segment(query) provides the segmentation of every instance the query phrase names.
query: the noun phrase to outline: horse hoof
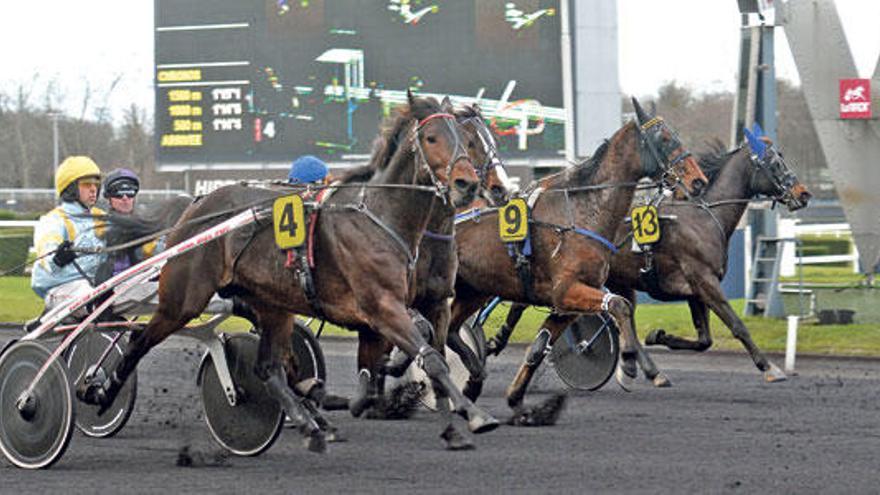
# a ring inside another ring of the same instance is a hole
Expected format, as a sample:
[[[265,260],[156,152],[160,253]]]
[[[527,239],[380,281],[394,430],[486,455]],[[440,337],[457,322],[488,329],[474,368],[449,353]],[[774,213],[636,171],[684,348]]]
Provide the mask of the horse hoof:
[[[672,382],[669,379],[664,373],[660,372],[658,375],[653,378],[652,382],[655,387],[660,388],[667,388],[672,386]]]
[[[454,451],[471,450],[475,448],[472,442],[460,433],[451,425],[449,425],[440,436],[444,441],[446,450]]]
[[[331,427],[324,432],[325,439],[327,443],[342,443],[347,442],[347,438],[345,438],[335,427]]]
[[[376,397],[368,397],[359,397],[349,401],[349,410],[353,417],[357,418],[361,416],[364,412],[376,402]]]
[[[471,432],[475,434],[480,434],[489,432],[494,430],[500,426],[500,424],[498,420],[484,412],[478,412],[470,417],[468,421],[468,427]]]
[[[769,368],[763,373],[765,381],[769,383],[773,383],[785,381],[787,380],[787,375],[779,368],[775,365],[771,363]]]
[[[615,377],[618,384],[623,390],[627,392],[631,392],[633,386],[634,378],[625,373],[620,365],[618,365],[615,373]]]
[[[665,331],[662,329],[655,329],[648,333],[645,339],[645,345],[660,345],[659,340],[665,335]]]
[[[327,442],[324,433],[319,430],[316,430],[310,434],[306,440],[307,447],[310,452],[319,453],[325,453],[327,449]]]

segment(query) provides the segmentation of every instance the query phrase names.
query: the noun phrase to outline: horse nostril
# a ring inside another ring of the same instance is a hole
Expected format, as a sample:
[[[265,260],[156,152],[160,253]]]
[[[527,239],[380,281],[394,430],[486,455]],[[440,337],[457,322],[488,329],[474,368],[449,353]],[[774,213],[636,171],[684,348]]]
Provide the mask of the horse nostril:
[[[476,184],[461,178],[454,180],[454,185],[456,189],[462,192],[466,192],[470,188],[472,184]]]
[[[807,204],[810,200],[812,198],[812,194],[806,191],[805,191],[800,194],[799,198],[802,203]]]
[[[693,182],[693,186],[694,192],[695,194],[699,194],[706,186],[706,182],[702,179],[695,179]]]

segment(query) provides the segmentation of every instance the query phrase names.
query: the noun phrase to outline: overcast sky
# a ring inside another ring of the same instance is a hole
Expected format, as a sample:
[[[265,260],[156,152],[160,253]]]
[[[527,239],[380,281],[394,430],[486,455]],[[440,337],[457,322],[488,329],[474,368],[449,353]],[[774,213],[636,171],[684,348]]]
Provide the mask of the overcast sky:
[[[67,97],[62,105],[71,113],[78,112],[85,86],[90,85],[97,94],[104,94],[116,77],[122,77],[109,102],[116,114],[131,102],[152,109],[153,45],[153,0],[58,0],[24,1],[5,1],[0,9],[0,43],[2,57],[0,86],[7,91],[18,83],[36,80],[38,88],[44,88],[48,81],[57,80]],[[666,81],[676,80],[699,91],[733,90],[737,66],[739,17],[735,0],[618,0],[621,90],[626,94],[651,95]],[[880,0],[836,0],[860,77],[871,77],[880,50]],[[797,74],[782,33],[777,44],[777,76],[797,81]],[[689,62],[672,68],[667,62],[672,53]]]

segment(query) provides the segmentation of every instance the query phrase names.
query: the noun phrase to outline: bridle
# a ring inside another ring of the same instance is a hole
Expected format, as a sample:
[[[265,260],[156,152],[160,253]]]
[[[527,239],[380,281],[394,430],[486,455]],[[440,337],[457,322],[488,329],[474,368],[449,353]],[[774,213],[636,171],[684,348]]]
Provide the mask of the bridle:
[[[775,202],[780,202],[787,205],[792,202],[800,203],[800,199],[794,197],[791,191],[798,181],[797,177],[785,163],[782,153],[774,145],[770,144],[760,151],[751,150],[749,156],[753,166],[749,184],[749,188],[753,191],[757,190],[756,179],[759,172],[769,181],[776,191],[768,197]]]
[[[683,186],[683,181],[674,171],[674,167],[690,156],[691,152],[684,148],[677,134],[665,122],[661,117],[654,117],[643,124],[637,126],[637,131],[640,139],[641,161],[643,174],[648,177],[653,177],[662,171],[661,181],[674,187]],[[669,157],[678,149],[685,150],[673,158]],[[665,131],[669,137],[666,141],[661,138]],[[686,188],[682,188],[686,195],[691,196]]]
[[[420,132],[426,124],[435,119],[443,119],[447,125],[454,139],[453,150],[453,154],[448,163],[445,170],[446,174],[447,182],[450,180],[453,168],[457,162],[463,159],[468,160],[470,159],[463,145],[458,132],[454,127],[457,122],[455,116],[449,113],[439,112],[430,115],[421,120],[413,127],[412,136],[413,143],[412,148],[418,162],[416,169],[423,168],[427,173],[430,180],[434,187],[436,196],[440,198],[446,203],[449,190],[449,184],[443,184],[428,162],[420,140]],[[414,184],[417,181],[418,173],[416,173],[413,180]]]
[[[481,180],[493,169],[497,167],[505,168],[503,161],[500,157],[494,138],[482,118],[478,116],[474,116],[463,119],[460,123],[465,124],[469,123],[472,124],[481,143],[486,157],[486,161],[475,168]]]

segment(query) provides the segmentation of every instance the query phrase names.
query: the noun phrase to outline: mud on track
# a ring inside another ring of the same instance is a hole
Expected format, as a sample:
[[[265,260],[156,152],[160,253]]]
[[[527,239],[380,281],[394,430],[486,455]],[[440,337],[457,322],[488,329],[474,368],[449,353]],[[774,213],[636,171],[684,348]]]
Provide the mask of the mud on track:
[[[534,429],[505,427],[475,439],[478,450],[454,454],[441,449],[439,425],[431,414],[420,412],[410,421],[381,422],[353,419],[345,412],[327,413],[350,441],[332,445],[325,456],[305,452],[295,431],[288,429],[268,452],[257,458],[229,458],[222,467],[181,468],[174,465],[183,444],[212,460],[217,450],[202,420],[195,375],[201,351],[187,340],[173,338],[146,358],[140,373],[138,405],[127,427],[114,439],[95,440],[76,433],[64,458],[49,471],[26,472],[0,461],[0,493],[186,492],[389,493],[516,490],[532,492],[756,492],[876,492],[880,476],[876,467],[880,448],[880,361],[798,359],[800,375],[782,384],[765,385],[745,355],[653,353],[675,384],[671,389],[655,390],[642,380],[636,392],[625,394],[612,383],[598,393],[573,395],[557,427]],[[516,347],[491,364],[489,380],[481,403],[501,419],[507,412],[502,394],[523,351]],[[349,394],[354,387],[354,341],[324,341],[331,386],[336,391]],[[536,379],[534,401],[561,387],[551,370]],[[12,335],[0,333],[0,346]]]

